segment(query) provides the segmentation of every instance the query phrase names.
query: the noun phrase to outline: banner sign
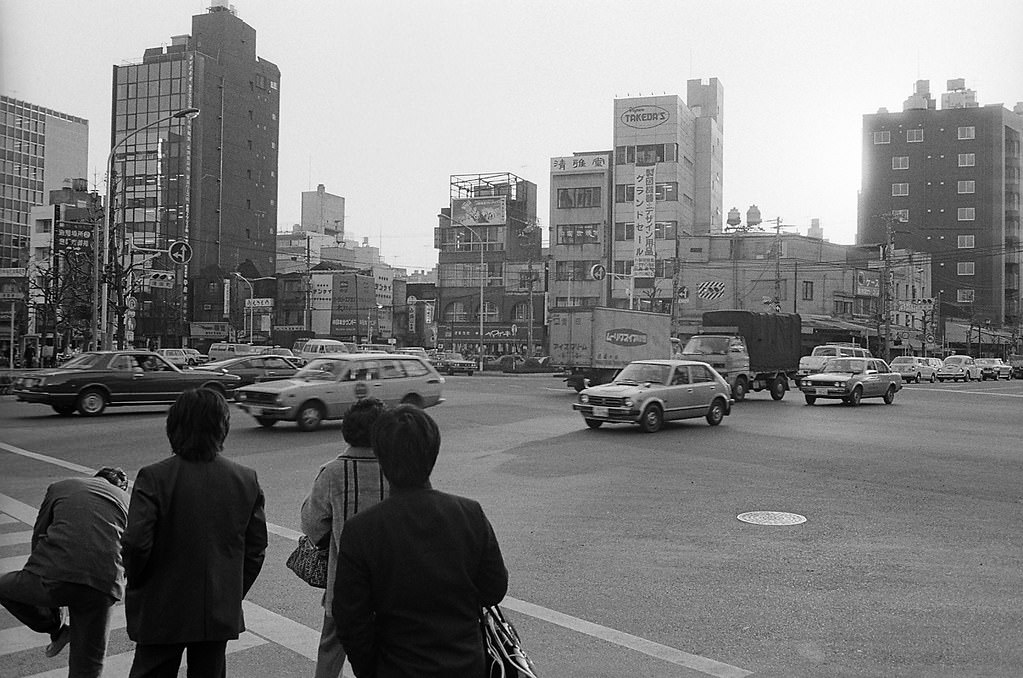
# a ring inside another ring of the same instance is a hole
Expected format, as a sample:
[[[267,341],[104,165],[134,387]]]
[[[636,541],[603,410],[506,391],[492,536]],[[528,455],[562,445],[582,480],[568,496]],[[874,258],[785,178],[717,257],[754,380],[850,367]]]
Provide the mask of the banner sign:
[[[634,198],[635,214],[634,240],[635,248],[633,271],[633,278],[654,278],[656,262],[655,243],[655,166],[637,166],[635,176]]]
[[[578,156],[558,157],[551,158],[551,173],[564,173],[584,171],[602,171],[608,169],[608,158],[604,155],[582,155]]]
[[[858,270],[856,276],[855,295],[861,296],[880,297],[880,272],[876,270]]]
[[[460,224],[469,226],[486,225],[501,225],[506,223],[507,219],[505,197],[500,195],[499,197],[487,197],[458,199],[452,200],[452,222],[456,225]]]

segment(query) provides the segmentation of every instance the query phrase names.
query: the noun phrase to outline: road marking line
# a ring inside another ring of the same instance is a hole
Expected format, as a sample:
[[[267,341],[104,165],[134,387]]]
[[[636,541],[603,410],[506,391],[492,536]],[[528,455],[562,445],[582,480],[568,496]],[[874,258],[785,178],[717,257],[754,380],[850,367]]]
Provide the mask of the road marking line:
[[[506,597],[502,604],[523,614],[561,626],[575,632],[594,637],[661,660],[698,671],[717,678],[742,678],[752,674],[747,670],[683,651],[517,599]],[[243,601],[244,609],[251,609],[255,620],[271,622],[268,639],[315,661],[320,632],[247,601]],[[90,475],[96,473],[92,469],[0,442],[0,449]],[[0,511],[14,515],[28,524],[34,524],[36,510],[32,507],[0,494]],[[268,532],[296,541],[303,533],[267,522]],[[0,559],[0,571],[5,571],[5,561],[24,561],[28,556]],[[314,638],[311,656],[309,648],[310,638]],[[9,569],[20,569],[21,564]],[[281,624],[280,629],[273,624]],[[30,513],[31,519],[25,518]]]
[[[48,634],[35,632],[24,626],[19,625],[0,631],[0,647],[4,648],[4,653],[9,654],[42,647],[48,644],[50,640]],[[125,614],[123,605],[118,604],[111,609],[110,626],[111,630],[120,629],[126,626]]]
[[[129,674],[134,655],[133,651],[105,657],[103,674],[111,676],[125,676]],[[266,640],[253,633],[245,632],[236,640],[228,641],[226,654],[230,654],[266,644]],[[67,666],[34,675],[26,678],[61,678],[67,676]],[[182,664],[188,663],[183,659]]]
[[[10,557],[0,558],[0,572],[11,572],[23,569],[24,566],[28,558],[28,554]]]
[[[912,390],[925,390],[935,392],[951,393],[960,394],[967,393],[965,394],[983,395],[996,397],[1017,398],[1023,398],[1023,394],[1005,393],[1000,393],[989,391],[977,391],[957,389],[955,390],[949,390],[948,388],[930,387],[919,387]]]
[[[719,678],[741,678],[752,675],[750,671],[686,652],[578,618],[510,597],[505,596],[501,606],[566,628],[570,630],[601,639],[616,645],[622,646],[655,658]]]
[[[32,535],[32,530],[14,532],[0,533],[0,547],[21,544],[27,544],[31,543]]]
[[[0,513],[0,524],[7,524],[19,522],[17,519],[12,516],[5,514]]]

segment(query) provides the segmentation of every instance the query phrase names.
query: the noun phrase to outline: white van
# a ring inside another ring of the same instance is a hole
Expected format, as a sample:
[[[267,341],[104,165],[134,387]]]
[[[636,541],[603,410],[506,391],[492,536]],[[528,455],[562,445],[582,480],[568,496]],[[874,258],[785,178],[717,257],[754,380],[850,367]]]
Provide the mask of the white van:
[[[355,345],[337,340],[331,339],[313,339],[303,339],[296,341],[292,349],[295,354],[307,360],[311,360],[322,356],[326,354],[337,353],[357,353]]]
[[[248,344],[237,343],[217,342],[210,347],[208,354],[211,362],[247,355],[258,354],[263,347],[259,347]]]

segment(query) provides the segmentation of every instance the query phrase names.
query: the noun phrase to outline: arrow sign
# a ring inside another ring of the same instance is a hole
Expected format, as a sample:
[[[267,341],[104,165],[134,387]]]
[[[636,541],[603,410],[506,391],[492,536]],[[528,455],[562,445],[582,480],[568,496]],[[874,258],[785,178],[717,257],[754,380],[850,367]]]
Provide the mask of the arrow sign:
[[[178,264],[186,264],[192,259],[192,248],[187,242],[179,240],[172,242],[168,249],[168,254],[172,261]]]

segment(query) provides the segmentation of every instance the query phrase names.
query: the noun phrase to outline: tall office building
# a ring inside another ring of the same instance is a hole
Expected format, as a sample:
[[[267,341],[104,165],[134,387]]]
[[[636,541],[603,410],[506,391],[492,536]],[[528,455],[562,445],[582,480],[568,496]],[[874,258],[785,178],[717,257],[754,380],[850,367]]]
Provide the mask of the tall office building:
[[[172,37],[170,45],[146,49],[141,63],[114,67],[112,147],[116,145],[113,161],[112,201],[115,226],[134,244],[132,292],[137,301],[134,340],[174,344],[183,336],[209,336],[210,327],[242,326],[245,311],[237,301],[251,292],[232,272],[242,271],[247,278],[274,274],[277,207],[280,72],[277,66],[256,55],[256,33],[222,0],[214,0],[206,14],[192,16],[192,34]],[[186,264],[177,263],[162,252],[179,239],[191,245],[192,259]],[[153,285],[150,270],[169,272],[170,282]],[[188,108],[199,108],[199,116],[190,121],[173,115]]]
[[[857,239],[860,244],[892,242],[896,247],[931,253],[931,278],[939,319],[962,318],[976,324],[1011,328],[1018,327],[1021,317],[1020,284],[1020,248],[1021,138],[1023,134],[1023,103],[1010,110],[1001,104],[978,105],[976,94],[961,79],[950,80],[940,110],[930,94],[928,81],[918,81],[912,95],[905,101],[902,112],[893,113],[883,109],[863,116],[863,163]]]
[[[0,268],[23,267],[28,256],[30,212],[32,207],[48,204],[49,193],[70,186],[72,179],[86,176],[88,165],[88,120],[4,96],[0,96],[0,148],[4,149],[0,162]]]
[[[304,191],[301,195],[301,231],[324,234],[333,237],[336,243],[342,243],[344,239],[345,198],[326,192],[324,184],[319,184],[316,191]]]

